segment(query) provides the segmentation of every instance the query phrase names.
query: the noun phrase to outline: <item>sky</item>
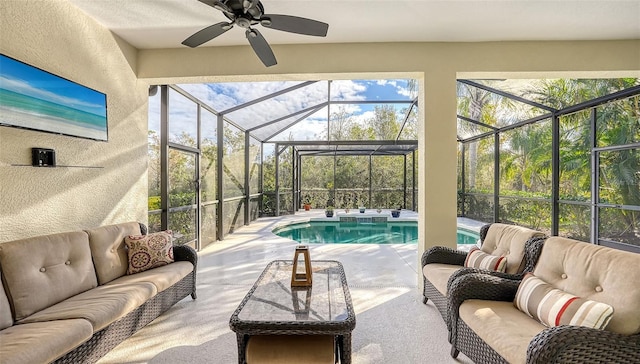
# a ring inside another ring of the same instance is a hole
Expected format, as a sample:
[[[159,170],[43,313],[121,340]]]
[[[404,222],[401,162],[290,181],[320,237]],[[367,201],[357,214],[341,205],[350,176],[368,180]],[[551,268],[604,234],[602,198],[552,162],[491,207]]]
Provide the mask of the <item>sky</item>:
[[[346,80],[320,81],[227,114],[228,118],[250,128],[269,121],[275,120],[307,108],[312,108],[326,101],[330,91],[331,100],[340,101],[411,100],[406,80],[397,80]],[[276,82],[227,83],[203,84],[182,84],[178,86],[209,105],[217,111],[223,111],[273,93],[303,83],[299,81],[282,81]],[[270,140],[283,140],[292,137],[297,140],[309,140],[316,139],[326,127],[326,123],[329,112],[325,106],[320,109],[295,126]],[[179,133],[185,130],[194,135],[195,129],[191,124],[193,109],[192,102],[182,97],[174,97],[170,103],[170,133]],[[330,112],[336,112],[340,106],[351,114],[356,122],[362,122],[372,117],[375,104],[349,104],[345,105],[332,105]],[[254,131],[261,139],[271,136],[279,129],[294,122],[307,113],[302,113],[266,128],[262,128]],[[160,118],[151,114],[158,112],[150,106],[150,120]],[[397,104],[397,110],[404,108],[409,104]]]

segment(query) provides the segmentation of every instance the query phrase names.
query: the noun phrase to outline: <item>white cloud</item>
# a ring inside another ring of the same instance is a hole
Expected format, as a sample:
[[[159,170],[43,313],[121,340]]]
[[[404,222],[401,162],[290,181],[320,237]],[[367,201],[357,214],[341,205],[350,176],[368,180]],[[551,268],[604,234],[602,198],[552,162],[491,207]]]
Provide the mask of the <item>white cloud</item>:
[[[407,86],[408,86],[408,82],[404,80],[380,80],[376,83],[379,85],[384,86],[388,85],[394,87],[396,90],[397,94],[403,96],[407,97],[411,97],[412,96]]]
[[[400,95],[407,97],[411,97],[413,96],[409,89],[406,87],[400,86],[396,86],[397,93]]]
[[[354,100],[356,101],[365,100],[366,98],[364,94],[366,90],[366,86],[364,84],[356,82],[352,80],[336,80],[331,82],[331,100]]]
[[[326,83],[320,82],[294,90],[282,95],[271,98],[228,114],[226,115],[231,119],[248,128],[254,127],[270,121],[276,120],[294,113],[320,104],[326,101],[327,87]],[[239,84],[239,89],[235,90],[237,94],[241,94],[243,89],[252,95],[251,100],[277,91],[270,85],[266,85],[262,83],[253,84]],[[250,100],[241,100],[242,103]],[[257,91],[257,89],[262,89],[262,91]]]
[[[319,81],[312,84],[225,115],[230,119],[246,128],[251,128],[262,124],[323,103],[327,101],[329,82]],[[178,86],[217,111],[223,111],[228,109],[290,87],[300,83],[291,81],[267,82],[204,84],[182,84]],[[408,96],[406,83],[393,80],[335,80],[330,82],[330,91],[331,101],[359,101],[366,100],[367,85],[393,86],[400,95]],[[170,132],[174,135],[186,131],[190,134],[195,134],[195,107],[192,101],[182,97],[173,97],[170,101]],[[272,140],[287,140],[290,133],[295,139],[312,140],[316,135],[320,135],[326,126],[326,107],[285,131]],[[361,124],[374,116],[372,111],[363,111],[361,105],[355,104],[331,105],[331,113],[343,109],[352,116],[354,121]],[[300,114],[286,120],[290,122],[304,115]],[[150,119],[154,111],[150,109]],[[268,135],[266,128],[263,135]]]
[[[314,120],[307,120],[299,123],[288,129],[283,131],[272,139],[274,141],[279,141],[288,140],[290,136],[295,140],[326,140],[326,123],[326,119],[318,119]]]
[[[358,104],[342,104],[340,105],[332,105],[331,108],[331,112],[332,114],[337,113],[339,113],[343,111],[347,114],[352,115],[354,115],[358,114],[362,112],[362,107]]]
[[[369,120],[374,118],[375,116],[375,112],[373,111],[367,111],[360,114],[354,115],[352,119],[354,122],[364,126],[367,125]]]

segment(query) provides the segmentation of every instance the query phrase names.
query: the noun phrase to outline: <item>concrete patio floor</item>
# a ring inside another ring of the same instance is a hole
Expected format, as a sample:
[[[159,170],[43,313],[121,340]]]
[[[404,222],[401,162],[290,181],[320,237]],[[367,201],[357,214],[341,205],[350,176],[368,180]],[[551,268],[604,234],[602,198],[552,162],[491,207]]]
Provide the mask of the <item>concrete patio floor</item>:
[[[187,297],[140,331],[122,343],[100,360],[100,364],[115,363],[237,363],[236,337],[229,327],[229,318],[269,261],[277,259],[292,259],[296,243],[272,234],[272,229],[283,224],[323,216],[323,210],[300,211],[294,216],[260,219],[238,230],[199,252],[196,301]],[[311,259],[339,260],[344,266],[357,320],[352,342],[353,364],[382,363],[472,363],[461,353],[457,360],[451,358],[445,323],[432,303],[423,304],[421,290],[418,286],[419,259],[416,244],[365,245],[361,244],[309,244]],[[414,212],[402,211],[404,217],[418,217]]]

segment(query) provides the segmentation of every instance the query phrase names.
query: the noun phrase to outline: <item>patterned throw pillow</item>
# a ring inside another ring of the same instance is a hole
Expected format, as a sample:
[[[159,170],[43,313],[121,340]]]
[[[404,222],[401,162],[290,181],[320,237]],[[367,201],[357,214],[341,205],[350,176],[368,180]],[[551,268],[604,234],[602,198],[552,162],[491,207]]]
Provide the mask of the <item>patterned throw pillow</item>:
[[[464,265],[466,267],[470,267],[484,269],[501,272],[506,272],[507,261],[506,257],[500,256],[496,256],[488,254],[484,252],[477,247],[473,247],[468,253]]]
[[[515,306],[521,311],[545,325],[550,327],[562,325],[571,325],[588,327],[598,329],[604,329],[612,317],[613,309],[610,305],[577,297],[554,287],[530,273],[527,273],[518,288],[514,301]]]
[[[137,235],[131,235],[125,238],[125,243],[128,249],[128,267],[127,274],[132,274],[137,273],[174,262],[173,252],[172,231],[170,230],[139,236]]]

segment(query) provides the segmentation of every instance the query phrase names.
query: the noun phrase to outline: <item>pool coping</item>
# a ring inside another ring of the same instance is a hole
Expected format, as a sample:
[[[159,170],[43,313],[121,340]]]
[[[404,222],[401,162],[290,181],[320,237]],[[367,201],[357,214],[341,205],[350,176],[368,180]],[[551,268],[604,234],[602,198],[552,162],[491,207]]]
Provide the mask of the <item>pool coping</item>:
[[[311,216],[300,216],[299,213],[308,213],[308,211],[300,211],[294,215],[280,216],[283,217],[289,217],[284,221],[279,221],[273,225],[271,231],[289,225],[297,223],[304,223],[312,221],[323,221],[340,222],[340,216],[345,217],[365,217],[369,215],[376,216],[389,216],[387,221],[398,222],[417,222],[418,218],[418,213],[410,210],[401,210],[400,217],[396,218],[391,217],[391,210],[387,209],[383,209],[378,215],[377,211],[375,214],[371,213],[367,214],[366,212],[363,214],[356,210],[348,212],[334,210],[334,217],[328,218],[324,216],[324,210],[311,210]],[[317,214],[321,211],[322,215]]]

